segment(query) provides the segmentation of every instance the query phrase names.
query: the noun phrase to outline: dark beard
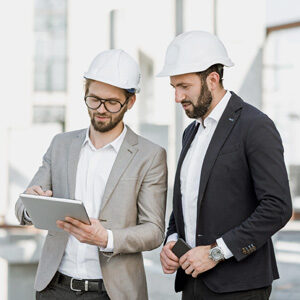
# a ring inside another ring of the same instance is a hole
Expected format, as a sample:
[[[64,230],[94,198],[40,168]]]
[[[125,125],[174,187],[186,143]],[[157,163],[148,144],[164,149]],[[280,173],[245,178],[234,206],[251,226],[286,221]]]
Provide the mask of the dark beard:
[[[108,116],[104,114],[94,113],[93,115],[89,110],[89,113],[91,120],[92,125],[96,131],[100,132],[102,133],[107,132],[115,128],[123,119],[124,115],[127,110],[127,108],[124,108],[114,119],[110,116]],[[101,116],[110,117],[110,119],[109,123],[105,124],[98,122],[95,120],[95,116]]]
[[[195,105],[190,101],[182,101],[182,104],[187,103],[191,104],[193,108],[191,111],[185,111],[187,116],[190,118],[197,119],[198,119],[204,116],[208,111],[212,101],[212,95],[207,86],[206,82],[203,82],[202,88],[201,91],[199,98],[198,96],[197,104]]]

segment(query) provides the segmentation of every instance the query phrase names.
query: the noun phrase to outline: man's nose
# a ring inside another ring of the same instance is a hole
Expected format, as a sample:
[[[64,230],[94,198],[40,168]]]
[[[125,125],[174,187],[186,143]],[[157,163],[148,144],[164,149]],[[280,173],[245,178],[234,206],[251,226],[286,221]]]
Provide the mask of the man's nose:
[[[182,91],[176,90],[175,91],[175,102],[177,103],[181,103],[185,98],[185,97],[184,93],[180,92]]]
[[[106,108],[105,107],[103,101],[100,106],[97,110],[98,112],[102,114],[107,112]]]

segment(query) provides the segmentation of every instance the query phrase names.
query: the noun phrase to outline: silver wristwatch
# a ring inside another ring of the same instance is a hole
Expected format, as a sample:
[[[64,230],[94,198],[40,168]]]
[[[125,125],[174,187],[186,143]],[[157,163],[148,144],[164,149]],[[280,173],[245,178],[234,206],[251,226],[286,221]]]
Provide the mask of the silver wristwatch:
[[[216,262],[222,261],[225,260],[224,254],[222,250],[219,246],[214,246],[216,247],[211,248],[209,252],[209,258]]]

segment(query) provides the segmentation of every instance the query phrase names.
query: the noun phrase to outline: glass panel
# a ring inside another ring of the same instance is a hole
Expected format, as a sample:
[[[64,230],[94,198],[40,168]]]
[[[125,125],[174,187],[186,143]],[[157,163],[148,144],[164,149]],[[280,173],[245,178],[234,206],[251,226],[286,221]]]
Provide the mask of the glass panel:
[[[35,91],[66,91],[67,69],[67,61],[66,57],[67,53],[67,43],[66,39],[67,23],[67,0],[35,0],[35,21],[34,25],[35,31],[35,78],[34,83]]]

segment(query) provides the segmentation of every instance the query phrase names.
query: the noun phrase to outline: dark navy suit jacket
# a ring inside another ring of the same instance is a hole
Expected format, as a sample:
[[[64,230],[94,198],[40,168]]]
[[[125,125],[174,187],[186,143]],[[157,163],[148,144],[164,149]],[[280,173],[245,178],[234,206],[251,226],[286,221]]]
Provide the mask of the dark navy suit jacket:
[[[292,213],[292,206],[287,173],[283,156],[283,148],[281,138],[272,121],[263,113],[245,102],[231,91],[232,96],[218,124],[206,153],[202,168],[198,198],[198,205],[196,229],[196,246],[212,244],[221,236],[234,256],[220,263],[213,269],[199,275],[210,289],[219,293],[254,289],[270,285],[274,279],[279,278],[271,236],[286,224]],[[185,239],[184,224],[181,199],[180,174],[182,163],[194,137],[197,131],[197,125],[195,121],[186,128],[183,137],[183,146],[179,160],[174,184],[173,211],[170,218],[167,236],[176,232],[181,238]],[[188,275],[180,268],[177,272],[175,283],[175,291],[182,291]]]

